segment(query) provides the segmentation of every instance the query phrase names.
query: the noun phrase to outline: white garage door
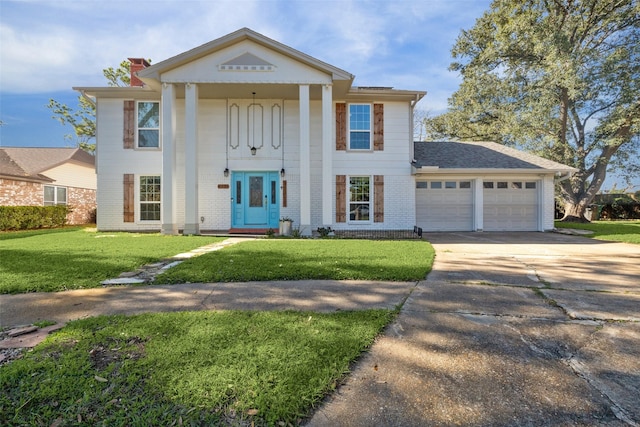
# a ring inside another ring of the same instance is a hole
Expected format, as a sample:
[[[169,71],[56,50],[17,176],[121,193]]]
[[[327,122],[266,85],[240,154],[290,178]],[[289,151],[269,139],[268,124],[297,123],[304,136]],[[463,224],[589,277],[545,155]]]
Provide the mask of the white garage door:
[[[499,181],[485,181],[483,193],[484,205],[483,214],[485,231],[538,231],[538,199],[537,182],[515,181]]]
[[[470,181],[442,181],[430,180],[430,181],[416,181],[416,214],[417,226],[426,231],[471,231],[473,227],[473,195]]]

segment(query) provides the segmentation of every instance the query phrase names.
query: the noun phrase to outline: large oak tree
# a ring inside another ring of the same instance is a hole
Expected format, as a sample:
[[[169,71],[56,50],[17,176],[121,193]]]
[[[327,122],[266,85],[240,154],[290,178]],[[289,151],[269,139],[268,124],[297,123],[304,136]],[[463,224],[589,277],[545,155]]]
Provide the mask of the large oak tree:
[[[639,169],[638,152],[640,136],[640,2],[636,0],[495,0],[471,30],[462,30],[452,50],[454,61],[449,69],[460,72],[463,83],[449,100],[449,109],[446,113],[427,120],[430,137],[469,140],[489,140],[519,147],[578,169],[571,179],[559,182],[559,194],[565,203],[565,220],[584,220],[584,211],[601,187],[609,168],[631,177]]]

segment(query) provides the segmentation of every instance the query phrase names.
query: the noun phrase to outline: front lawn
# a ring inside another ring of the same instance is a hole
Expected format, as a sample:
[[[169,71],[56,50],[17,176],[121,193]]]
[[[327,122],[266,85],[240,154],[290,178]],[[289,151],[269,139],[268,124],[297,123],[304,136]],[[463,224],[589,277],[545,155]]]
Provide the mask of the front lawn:
[[[594,234],[586,236],[601,240],[613,241],[640,244],[640,221],[636,220],[634,221],[594,221],[590,223],[583,223],[555,222],[556,228],[566,228],[588,230],[593,231]]]
[[[134,271],[140,266],[206,245],[210,243],[223,240],[222,238],[198,236],[165,236],[158,234],[114,233],[98,233],[85,228],[0,233],[0,293],[13,293],[62,290],[99,287],[101,281],[116,277],[123,272]]]
[[[320,280],[366,280],[411,281],[423,280],[431,269],[434,257],[434,249],[428,242],[417,240],[381,241],[338,239],[265,239],[246,242],[190,259],[179,265],[156,277],[155,283],[186,283],[242,281],[293,280],[315,279]]]
[[[134,316],[105,316],[71,322],[23,357],[0,368],[0,425],[107,425],[111,426],[174,425],[297,425],[346,374],[350,365],[373,341],[382,328],[393,319],[395,312],[385,309],[325,314],[294,312],[194,312],[148,314]]]

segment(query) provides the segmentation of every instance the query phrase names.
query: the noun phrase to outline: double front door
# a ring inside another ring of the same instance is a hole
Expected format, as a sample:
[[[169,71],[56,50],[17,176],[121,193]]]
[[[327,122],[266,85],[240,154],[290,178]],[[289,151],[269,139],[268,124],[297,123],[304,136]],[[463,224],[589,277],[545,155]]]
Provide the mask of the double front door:
[[[232,228],[279,228],[279,172],[233,172],[232,177]]]

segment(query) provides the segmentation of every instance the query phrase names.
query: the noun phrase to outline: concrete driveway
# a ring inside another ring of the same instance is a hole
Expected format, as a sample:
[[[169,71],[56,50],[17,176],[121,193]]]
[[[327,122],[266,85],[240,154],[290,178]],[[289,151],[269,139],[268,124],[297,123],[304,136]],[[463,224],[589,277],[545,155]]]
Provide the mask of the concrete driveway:
[[[552,233],[438,233],[425,235],[437,250],[434,270],[412,293],[398,318],[357,365],[343,386],[322,405],[307,425],[312,426],[442,426],[449,425],[482,426],[640,426],[640,246],[606,242]]]

